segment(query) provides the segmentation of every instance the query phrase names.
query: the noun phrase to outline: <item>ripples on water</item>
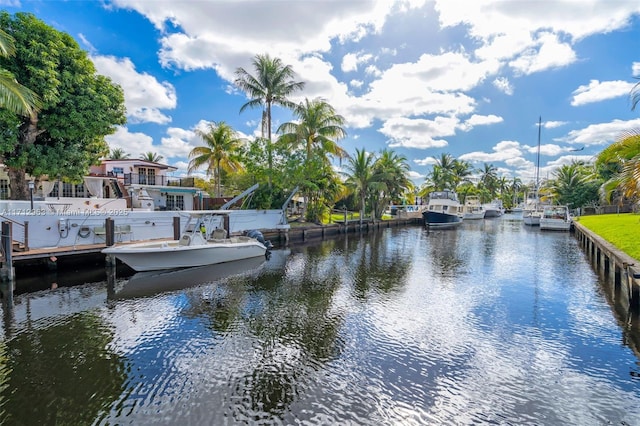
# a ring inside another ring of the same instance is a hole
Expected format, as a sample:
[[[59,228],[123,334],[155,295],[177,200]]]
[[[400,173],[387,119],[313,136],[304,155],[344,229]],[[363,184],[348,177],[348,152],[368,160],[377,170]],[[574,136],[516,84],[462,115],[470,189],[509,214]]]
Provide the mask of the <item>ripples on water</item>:
[[[131,278],[110,276],[108,281],[15,296],[13,307],[4,299],[4,338],[0,345],[1,417],[6,424],[326,424],[580,424],[640,424],[640,390],[636,330],[617,322],[598,281],[573,237],[564,233],[543,233],[507,218],[466,223],[454,231],[426,231],[421,228],[394,228],[329,240],[289,250],[275,250],[271,259],[161,274],[137,274]]]

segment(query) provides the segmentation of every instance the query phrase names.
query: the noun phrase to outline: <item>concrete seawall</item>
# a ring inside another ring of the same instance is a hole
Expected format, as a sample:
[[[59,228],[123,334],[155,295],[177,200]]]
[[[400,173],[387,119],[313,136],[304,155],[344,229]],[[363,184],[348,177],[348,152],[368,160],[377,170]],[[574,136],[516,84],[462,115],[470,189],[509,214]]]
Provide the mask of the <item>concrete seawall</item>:
[[[308,241],[316,239],[322,239],[340,234],[355,233],[364,233],[380,229],[403,226],[423,226],[423,221],[421,217],[419,218],[400,218],[381,221],[365,221],[361,223],[359,220],[351,220],[344,223],[337,223],[325,225],[320,225],[308,224],[304,226],[293,226],[289,229],[273,230],[267,230],[263,231],[265,238],[278,245],[285,245],[291,242],[295,242]]]
[[[578,240],[580,245],[588,257],[593,267],[603,280],[608,299],[619,308],[630,311],[637,311],[640,307],[640,261],[629,256],[602,238],[589,230],[577,221],[575,225],[575,236]]]

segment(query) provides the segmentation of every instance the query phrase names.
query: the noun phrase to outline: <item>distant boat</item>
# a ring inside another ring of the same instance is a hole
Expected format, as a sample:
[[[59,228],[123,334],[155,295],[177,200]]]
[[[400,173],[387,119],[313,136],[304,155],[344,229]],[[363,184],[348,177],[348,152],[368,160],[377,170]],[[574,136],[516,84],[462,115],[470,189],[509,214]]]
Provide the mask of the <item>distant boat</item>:
[[[523,224],[531,226],[540,226],[540,219],[542,215],[542,207],[540,206],[539,193],[539,172],[540,154],[541,132],[541,118],[540,116],[538,126],[538,134],[537,157],[535,179],[535,193],[533,201],[528,199],[523,210]]]
[[[467,196],[462,207],[463,220],[472,220],[483,219],[485,216],[485,210],[478,197],[474,196]]]
[[[572,224],[572,220],[567,206],[561,205],[556,205],[552,206],[546,206],[540,219],[540,230],[546,230],[569,231]]]
[[[436,191],[429,194],[429,200],[426,208],[422,213],[425,226],[429,228],[451,228],[456,227],[462,223],[461,206],[459,201],[455,192],[447,190],[443,191]]]
[[[489,203],[483,204],[483,206],[485,213],[485,218],[498,217],[502,216],[504,213],[504,208],[501,200],[497,199]]]

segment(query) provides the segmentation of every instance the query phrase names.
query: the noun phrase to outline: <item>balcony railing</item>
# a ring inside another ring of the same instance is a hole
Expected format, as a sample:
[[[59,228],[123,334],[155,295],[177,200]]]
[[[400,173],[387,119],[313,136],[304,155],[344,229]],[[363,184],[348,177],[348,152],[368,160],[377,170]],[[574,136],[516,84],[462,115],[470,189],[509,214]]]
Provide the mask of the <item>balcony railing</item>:
[[[194,178],[190,177],[182,178],[141,174],[136,174],[130,173],[128,174],[124,174],[124,184],[127,185],[135,184],[155,186],[164,186],[187,187],[194,187],[195,185]]]

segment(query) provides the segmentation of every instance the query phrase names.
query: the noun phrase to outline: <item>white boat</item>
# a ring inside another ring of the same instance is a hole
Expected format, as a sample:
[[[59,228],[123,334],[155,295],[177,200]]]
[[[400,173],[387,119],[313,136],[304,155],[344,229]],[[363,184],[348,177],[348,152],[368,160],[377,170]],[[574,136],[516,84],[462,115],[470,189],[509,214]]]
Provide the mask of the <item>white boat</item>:
[[[489,203],[483,204],[483,206],[485,213],[484,218],[498,217],[504,215],[504,208],[501,200],[497,199]]]
[[[561,205],[555,205],[553,206],[546,206],[543,211],[542,217],[540,219],[540,230],[548,230],[569,231],[572,224],[572,220],[567,206]]]
[[[425,226],[428,228],[451,228],[456,227],[462,223],[462,216],[460,203],[455,192],[447,190],[443,191],[436,191],[429,194],[429,198],[428,205],[422,213]]]
[[[218,227],[222,213],[193,212],[179,240],[149,241],[140,243],[116,245],[102,250],[103,254],[112,255],[136,271],[150,271],[177,268],[185,268],[216,264],[257,257],[265,255],[270,245],[262,238],[260,232],[254,232],[255,238],[251,234],[228,237],[226,229]]]
[[[462,207],[462,212],[463,220],[472,220],[483,219],[485,216],[485,210],[478,197],[474,196],[466,196],[464,204]]]
[[[530,226],[539,226],[541,217],[543,212],[538,207],[534,207],[530,209],[525,208],[523,211],[523,224]]]

